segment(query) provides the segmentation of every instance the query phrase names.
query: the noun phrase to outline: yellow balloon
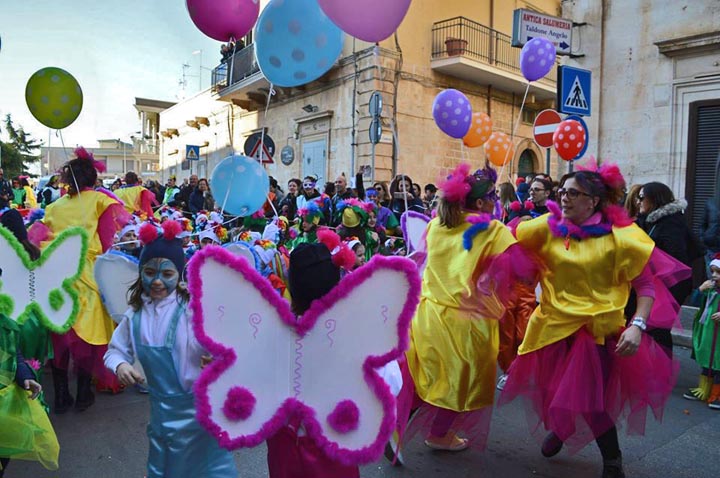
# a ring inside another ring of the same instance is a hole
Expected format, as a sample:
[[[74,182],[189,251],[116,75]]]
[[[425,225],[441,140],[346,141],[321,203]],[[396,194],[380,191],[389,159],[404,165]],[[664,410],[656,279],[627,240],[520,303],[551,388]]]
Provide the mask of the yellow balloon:
[[[81,112],[83,104],[83,95],[79,84],[75,78],[65,70],[55,67],[46,67],[34,73],[27,82],[25,94],[27,106],[35,118],[44,125],[54,129],[62,129],[73,123]]]

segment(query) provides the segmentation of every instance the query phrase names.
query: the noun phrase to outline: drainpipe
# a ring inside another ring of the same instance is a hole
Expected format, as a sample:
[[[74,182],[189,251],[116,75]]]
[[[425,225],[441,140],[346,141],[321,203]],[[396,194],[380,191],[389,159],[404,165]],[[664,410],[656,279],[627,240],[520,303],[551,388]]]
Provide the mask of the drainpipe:
[[[351,139],[351,166],[350,171],[353,176],[356,172],[355,163],[356,145],[357,147],[356,134],[356,102],[358,83],[358,69],[359,71],[356,47],[356,41],[353,37],[353,47],[354,69],[353,91],[352,100],[352,107],[351,118],[352,122]]]

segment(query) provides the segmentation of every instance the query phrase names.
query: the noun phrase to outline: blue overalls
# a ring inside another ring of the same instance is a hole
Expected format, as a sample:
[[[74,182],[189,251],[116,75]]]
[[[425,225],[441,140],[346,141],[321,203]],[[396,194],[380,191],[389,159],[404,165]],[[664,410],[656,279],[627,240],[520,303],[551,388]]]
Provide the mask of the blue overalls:
[[[149,439],[149,450],[147,470],[147,478],[233,478],[238,476],[232,453],[220,448],[216,440],[200,425],[195,416],[194,395],[191,391],[185,391],[179,381],[173,358],[173,350],[175,342],[177,325],[180,317],[185,311],[186,305],[182,304],[176,309],[167,332],[164,346],[154,346],[142,345],[140,337],[140,311],[136,312],[133,318],[133,332],[137,356],[144,368],[150,393],[151,413],[147,432]]]

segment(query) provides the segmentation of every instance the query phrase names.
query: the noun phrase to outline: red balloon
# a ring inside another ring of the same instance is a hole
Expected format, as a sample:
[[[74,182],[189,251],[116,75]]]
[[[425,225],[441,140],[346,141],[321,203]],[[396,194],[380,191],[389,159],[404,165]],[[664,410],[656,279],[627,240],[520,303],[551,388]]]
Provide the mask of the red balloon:
[[[554,147],[560,157],[566,161],[571,161],[575,159],[584,147],[587,140],[587,134],[581,123],[575,120],[565,120],[558,125],[553,135],[553,141]]]

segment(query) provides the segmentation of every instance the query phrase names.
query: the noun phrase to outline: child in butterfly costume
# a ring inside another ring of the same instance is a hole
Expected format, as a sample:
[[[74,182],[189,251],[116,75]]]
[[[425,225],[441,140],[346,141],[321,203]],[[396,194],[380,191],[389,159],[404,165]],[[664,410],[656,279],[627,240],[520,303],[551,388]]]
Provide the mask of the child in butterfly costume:
[[[163,222],[161,231],[153,224],[143,225],[140,231],[141,241],[145,244],[140,259],[140,276],[129,292],[132,306],[114,333],[104,360],[107,368],[115,373],[123,384],[130,385],[143,380],[131,364],[136,360],[140,361],[146,374],[151,404],[151,419],[147,430],[150,443],[147,470],[147,478],[174,478],[193,477],[223,478],[238,476],[232,455],[219,447],[217,441],[204,430],[196,420],[195,400],[192,387],[201,370],[202,358],[205,352],[195,339],[188,307],[189,294],[178,284],[185,264],[181,240],[176,237],[182,230],[178,223],[172,220]]]
[[[495,188],[496,173],[489,167],[469,175],[469,164],[460,164],[443,183],[437,217],[428,224],[425,238],[427,256],[423,279],[421,301],[411,327],[411,345],[406,355],[416,392],[423,404],[403,440],[408,440],[419,427],[428,432],[425,443],[429,448],[453,451],[459,451],[471,446],[481,449],[485,448],[494,397],[498,343],[498,321],[504,313],[502,290],[508,289],[509,278],[502,277],[510,268],[510,255],[515,241],[510,232],[501,222],[490,219],[496,203]],[[523,259],[516,254],[511,262],[518,268]]]
[[[48,418],[41,393],[43,389],[37,381],[38,377],[34,369],[38,370],[48,356],[53,356],[48,332],[33,311],[29,313],[22,326],[0,311],[0,477],[4,476],[4,472],[10,459],[37,460],[47,468],[53,470],[58,468],[59,444]],[[5,228],[12,232],[28,254],[31,260],[37,260],[41,252],[33,245],[29,243],[21,215],[15,210],[8,210],[1,213],[2,233],[7,234]],[[6,267],[5,272],[6,280],[14,280]],[[27,394],[26,390],[31,390],[31,396]]]
[[[548,433],[542,445],[542,455],[549,457],[559,453],[564,445],[574,454],[595,438],[602,455],[604,478],[625,477],[615,424],[623,418],[633,434],[643,434],[648,407],[660,419],[666,401],[674,386],[677,368],[667,353],[644,332],[647,327],[670,328],[676,319],[679,308],[666,288],[689,274],[689,269],[657,249],[651,239],[632,221],[618,204],[623,195],[624,178],[615,164],[581,168],[563,177],[558,195],[563,212],[553,203],[549,203],[551,214],[518,224],[517,237],[519,244],[536,255],[541,267],[540,281],[542,292],[539,305],[534,311],[500,399],[501,406],[519,396],[527,400],[529,424],[534,422],[533,432]],[[624,311],[632,285],[639,297],[632,321],[626,326]]]
[[[94,395],[91,389],[91,382],[93,375],[102,383],[114,390],[119,390],[119,385],[102,365],[102,358],[113,331],[114,323],[103,306],[93,272],[96,257],[112,247],[115,235],[131,219],[121,202],[110,192],[102,189],[97,191],[93,189],[99,172],[105,171],[105,166],[94,159],[93,155],[82,148],[77,148],[75,152],[76,158],[65,164],[61,170],[62,182],[69,185],[69,192],[47,207],[42,222],[35,223],[30,230],[32,242],[42,242],[42,248],[56,235],[70,227],[79,226],[86,230],[90,239],[82,275],[73,285],[79,296],[79,314],[71,330],[63,335],[52,334],[55,357],[53,361],[53,380],[55,388],[55,413],[65,413],[74,402],[77,410],[85,410],[94,403]],[[74,401],[68,389],[68,368],[71,355],[77,368],[77,394]]]

